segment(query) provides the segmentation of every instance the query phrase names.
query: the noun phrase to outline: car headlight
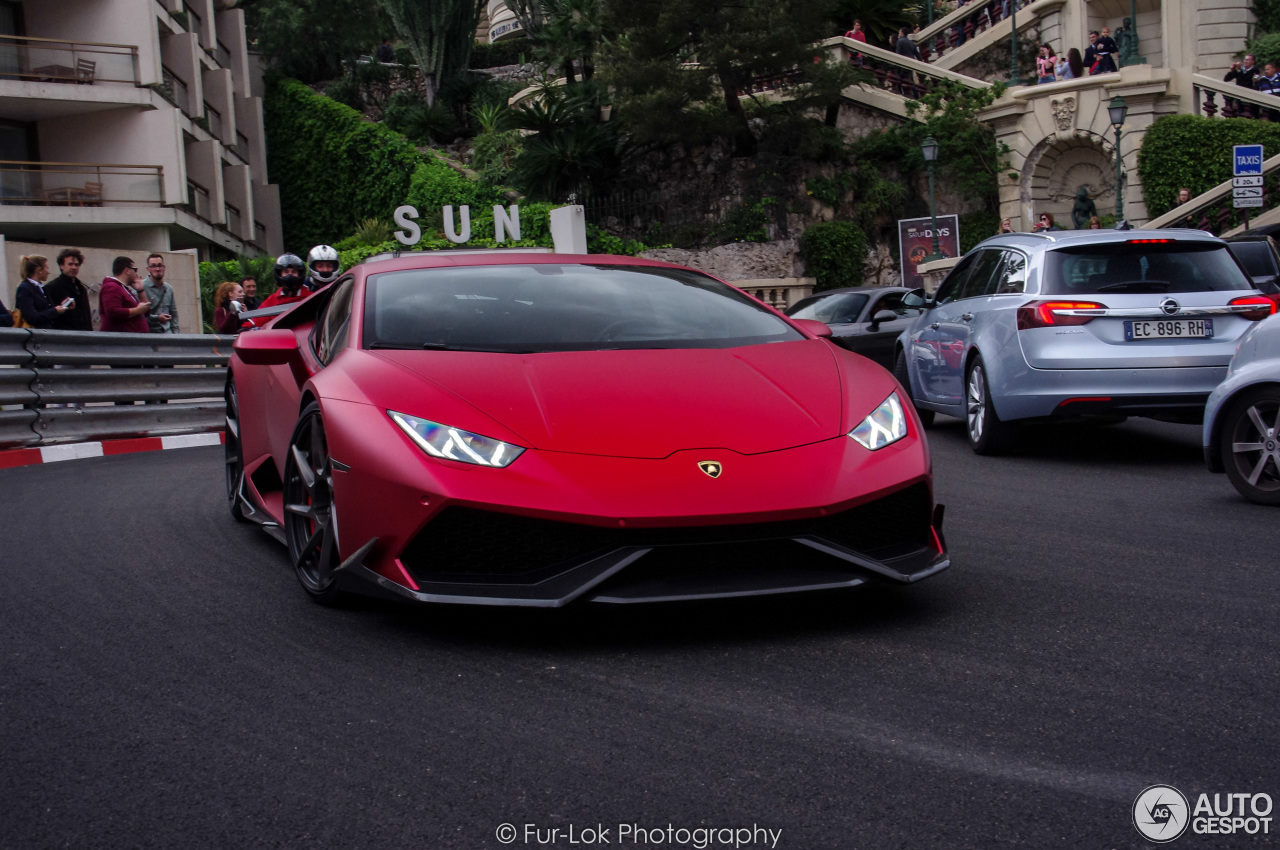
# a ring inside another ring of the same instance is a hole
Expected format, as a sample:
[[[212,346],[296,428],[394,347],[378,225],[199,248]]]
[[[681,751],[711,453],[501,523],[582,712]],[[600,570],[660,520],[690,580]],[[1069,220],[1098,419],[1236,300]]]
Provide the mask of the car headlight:
[[[388,414],[415,443],[431,456],[488,467],[507,467],[526,450],[522,447],[474,433],[394,411],[388,410]]]
[[[857,426],[848,435],[869,450],[875,451],[904,438],[907,434],[906,420],[900,401],[895,391]]]

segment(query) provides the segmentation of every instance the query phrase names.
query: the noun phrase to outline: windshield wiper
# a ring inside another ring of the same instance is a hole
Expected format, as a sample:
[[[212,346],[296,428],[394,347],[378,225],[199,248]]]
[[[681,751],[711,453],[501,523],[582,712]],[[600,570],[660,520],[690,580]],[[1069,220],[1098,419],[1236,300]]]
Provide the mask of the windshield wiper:
[[[1103,285],[1095,288],[1097,292],[1116,291],[1151,292],[1165,292],[1169,290],[1171,284],[1167,281],[1153,280],[1135,280]]]
[[[500,348],[477,346],[467,346],[439,343],[432,343],[428,342],[417,346],[417,349],[464,352],[507,353],[533,353],[528,351],[517,351]]]

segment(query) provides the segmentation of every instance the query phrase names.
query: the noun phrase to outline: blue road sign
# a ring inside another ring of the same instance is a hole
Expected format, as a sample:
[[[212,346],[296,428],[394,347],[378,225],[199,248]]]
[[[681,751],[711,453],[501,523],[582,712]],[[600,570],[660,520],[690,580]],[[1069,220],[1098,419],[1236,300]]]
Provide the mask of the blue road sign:
[[[1233,147],[1233,176],[1248,175],[1262,175],[1263,151],[1263,145],[1237,145]]]

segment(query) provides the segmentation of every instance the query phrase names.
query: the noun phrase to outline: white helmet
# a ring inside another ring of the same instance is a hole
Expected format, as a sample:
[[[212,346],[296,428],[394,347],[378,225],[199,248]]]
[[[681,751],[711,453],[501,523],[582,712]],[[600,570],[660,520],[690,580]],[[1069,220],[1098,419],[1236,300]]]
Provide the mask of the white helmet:
[[[322,244],[312,248],[308,255],[307,260],[311,278],[320,285],[326,285],[335,281],[341,272],[339,253],[331,246]],[[334,268],[332,272],[320,272],[315,269],[315,263],[325,261],[334,262]]]

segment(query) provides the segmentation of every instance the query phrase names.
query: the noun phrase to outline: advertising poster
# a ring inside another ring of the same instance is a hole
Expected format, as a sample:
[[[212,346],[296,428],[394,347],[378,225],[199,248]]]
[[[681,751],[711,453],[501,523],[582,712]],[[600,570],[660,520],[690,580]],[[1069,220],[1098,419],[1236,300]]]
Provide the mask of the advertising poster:
[[[920,288],[924,286],[923,278],[916,269],[932,251],[932,217],[899,220],[899,242],[903,287]],[[959,231],[957,215],[939,215],[937,219],[939,252],[945,257],[959,257]]]

